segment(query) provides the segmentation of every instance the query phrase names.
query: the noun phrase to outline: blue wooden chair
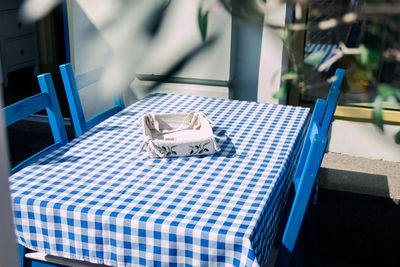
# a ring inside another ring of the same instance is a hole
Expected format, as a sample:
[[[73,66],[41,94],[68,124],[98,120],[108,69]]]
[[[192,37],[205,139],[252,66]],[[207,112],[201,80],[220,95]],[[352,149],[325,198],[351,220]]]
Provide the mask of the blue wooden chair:
[[[124,106],[121,95],[114,94],[114,106],[102,112],[87,120],[85,119],[78,91],[98,82],[103,72],[103,68],[95,69],[75,76],[70,62],[59,66],[70,109],[73,125],[75,129],[76,136],[79,136],[99,123],[122,110],[126,106]]]
[[[38,75],[39,86],[40,84],[41,93],[35,95],[3,108],[5,119],[5,125],[6,127],[15,123],[39,111],[46,109],[54,140],[54,144],[44,149],[20,163],[11,169],[11,174],[12,174],[25,167],[31,164],[38,159],[50,153],[59,147],[67,143],[68,139],[64,125],[62,116],[55,91],[53,82],[50,73]]]
[[[315,187],[317,174],[325,152],[328,138],[327,136],[336,107],[340,92],[340,88],[344,75],[344,69],[337,69],[335,75],[335,79],[332,85],[326,100],[318,99],[313,112],[300,156],[298,165],[296,169],[293,181],[295,188],[295,195],[283,235],[282,241],[279,250],[275,266],[290,266],[297,239],[307,210],[309,206],[311,196]]]
[[[41,93],[35,95],[20,101],[4,108],[3,109],[5,120],[5,127],[9,126],[39,111],[46,109],[54,140],[54,144],[44,149],[20,163],[11,169],[11,174],[12,174],[33,163],[40,158],[41,158],[68,142],[67,134],[64,125],[62,116],[51,75],[47,73],[38,76],[39,85],[41,90]],[[25,257],[28,249],[19,244],[20,266],[50,266],[52,265],[47,265],[39,261],[35,262]]]
[[[287,223],[281,244],[279,250],[276,266],[290,266],[296,243],[303,221],[314,186],[317,175],[325,150],[327,142],[327,136],[320,134],[320,128],[314,124],[315,126],[315,130],[309,137],[310,141],[310,145],[307,158],[299,181],[292,207]]]
[[[342,69],[337,69],[335,73],[334,80],[329,91],[327,99],[317,99],[311,121],[319,121],[321,128],[321,134],[327,135],[330,127],[331,123],[337,104],[340,93],[340,87],[342,83],[344,77],[345,71]],[[298,166],[295,173],[294,178],[294,182],[296,189],[298,184],[301,173],[302,170],[306,161],[307,154],[311,143],[310,139],[306,138],[303,145],[302,151],[300,155]],[[307,134],[309,134],[312,129],[313,125],[314,124],[310,123]]]

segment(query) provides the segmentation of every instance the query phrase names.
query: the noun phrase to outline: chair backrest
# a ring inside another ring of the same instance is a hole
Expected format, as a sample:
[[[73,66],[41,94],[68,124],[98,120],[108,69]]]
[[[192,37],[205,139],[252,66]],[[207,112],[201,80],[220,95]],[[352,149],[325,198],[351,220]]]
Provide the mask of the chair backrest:
[[[321,129],[321,135],[327,135],[331,124],[332,120],[337,104],[340,93],[340,87],[342,83],[345,71],[342,69],[337,69],[334,78],[334,80],[329,91],[327,99],[317,99],[307,132],[307,137],[309,137],[313,132],[314,123],[312,122],[317,122]],[[300,176],[301,176],[311,144],[310,138],[306,138],[305,139],[296,170],[293,180],[296,188],[297,188]]]
[[[33,162],[51,152],[60,146],[66,144],[68,140],[62,116],[51,75],[47,73],[38,76],[39,86],[40,84],[41,93],[35,95],[3,108],[5,119],[5,126],[11,125],[39,111],[46,109],[54,140],[54,144],[42,150],[11,169],[11,173],[13,173],[33,163]]]
[[[295,186],[295,196],[286,225],[278,255],[276,266],[289,266],[291,258],[296,242],[309,202],[312,192],[314,188],[318,171],[324,155],[328,139],[327,135],[330,127],[333,115],[335,111],[340,91],[339,89],[344,76],[344,69],[338,69],[335,74],[335,79],[331,86],[327,99],[318,99],[315,106],[303,145],[293,181]]]
[[[74,74],[72,67],[70,63],[67,63],[59,66],[70,109],[72,121],[75,129],[76,136],[79,136],[99,123],[122,110],[124,107],[121,96],[115,93],[114,96],[114,106],[102,112],[87,120],[85,119],[78,91],[100,81],[103,70],[103,68],[96,69],[77,75]]]
[[[279,252],[275,266],[290,266],[291,260],[297,239],[301,227],[315,183],[318,171],[324,155],[328,137],[320,134],[321,130],[318,125],[314,124],[316,130],[314,134],[310,136],[310,148],[306,158],[306,162],[303,169],[295,195],[295,196],[280,246]]]

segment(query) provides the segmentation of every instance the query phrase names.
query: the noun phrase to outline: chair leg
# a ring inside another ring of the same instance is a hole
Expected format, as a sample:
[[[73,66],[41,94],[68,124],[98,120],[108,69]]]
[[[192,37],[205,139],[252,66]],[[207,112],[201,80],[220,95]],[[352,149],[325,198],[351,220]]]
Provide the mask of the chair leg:
[[[47,263],[38,261],[32,261],[32,263],[31,267],[64,267],[64,266],[52,264],[51,263]]]
[[[55,264],[53,263],[49,263],[37,260],[33,260],[29,258],[25,257],[25,256],[29,251],[27,248],[20,244],[18,244],[19,255],[20,267],[64,267],[64,265]]]
[[[27,253],[27,247],[26,249],[23,245],[19,244],[18,245],[19,255],[20,267],[30,267],[25,257],[26,251]]]

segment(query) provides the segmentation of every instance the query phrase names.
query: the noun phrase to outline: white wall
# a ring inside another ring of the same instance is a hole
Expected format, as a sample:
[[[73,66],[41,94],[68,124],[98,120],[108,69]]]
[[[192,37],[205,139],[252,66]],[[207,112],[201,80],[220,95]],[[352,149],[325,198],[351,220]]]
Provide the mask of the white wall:
[[[197,14],[199,1],[173,0],[165,15],[163,23],[159,32],[154,39],[150,39],[138,29],[142,20],[124,22],[126,17],[138,17],[137,5],[124,4],[125,10],[121,10],[120,0],[102,0],[103,7],[109,5],[112,10],[108,12],[101,9],[96,10],[98,5],[94,2],[86,0],[69,1],[69,22],[71,41],[71,59],[76,73],[81,73],[103,65],[103,51],[108,50],[115,51],[119,49],[125,51],[119,56],[134,59],[128,62],[121,60],[123,70],[133,73],[162,75],[184,54],[202,42],[197,24]],[[180,71],[174,76],[185,78],[193,78],[211,80],[227,81],[229,77],[230,36],[231,24],[230,15],[223,9],[210,11],[208,36],[218,33],[219,37],[214,45],[203,51],[194,58]],[[112,98],[109,94],[114,88],[105,92],[94,88],[80,91],[81,100],[86,118],[88,118],[112,105]],[[111,16],[113,22],[121,17],[121,26],[114,31],[110,31],[104,26],[107,20],[104,16]],[[137,98],[132,92],[125,92],[125,101],[128,105]],[[135,23],[139,25],[135,28],[128,26]],[[116,17],[112,17],[113,12],[117,13]],[[127,37],[129,31],[133,37]],[[122,71],[116,71],[114,77]],[[128,16],[124,15],[123,12],[128,12]],[[111,87],[114,81],[110,80]]]
[[[396,132],[400,130],[400,126],[386,125],[384,127],[384,132],[379,131],[372,123],[359,123],[340,120],[336,120],[332,123],[332,127],[328,151],[333,152],[340,153],[354,156],[400,162],[400,145],[395,143],[393,137]]]
[[[152,42],[150,48],[151,53],[137,73],[144,74],[152,74],[161,75],[178,59],[187,51],[202,43],[198,25],[197,16],[199,0],[172,0],[171,4],[164,19],[159,33]],[[218,35],[218,39],[214,45],[194,58],[175,75],[176,77],[187,78],[206,79],[227,81],[229,78],[231,19],[230,15],[223,8],[218,8],[212,10],[209,14],[209,18],[207,36]]]
[[[282,71],[284,71],[287,65],[287,60],[284,56],[283,43],[281,39],[283,35],[283,31],[279,30],[273,30],[265,26],[263,30],[261,53],[257,99],[258,102],[273,103],[278,103],[279,99],[275,99],[271,96],[279,90],[281,82],[280,79]],[[267,1],[266,7],[268,10],[267,14],[264,19],[267,24],[278,25],[284,26],[286,19],[286,4],[275,0]]]
[[[192,47],[201,42],[197,24],[197,9],[198,1],[173,0],[171,8],[166,17],[160,33],[148,47],[152,51],[140,67],[137,73],[148,74],[162,74],[178,56],[180,52],[188,51]],[[373,125],[365,123],[356,123],[338,120],[333,122],[331,140],[329,151],[357,156],[395,161],[400,161],[400,146],[393,143],[393,135],[400,128],[395,126],[385,126],[385,136],[378,132]],[[229,80],[231,19],[229,15],[222,10],[210,12],[210,33],[217,32],[222,33],[221,37],[213,48],[203,53],[197,57],[177,74],[177,77],[190,78],[224,80]],[[76,1],[71,1],[72,8],[70,25],[72,32],[72,56],[77,73],[103,64],[102,52],[110,47],[93,23],[82,10]],[[257,99],[261,102],[277,103],[278,101],[270,96],[280,88],[279,75],[286,65],[282,44],[276,33],[265,28],[263,32]],[[85,114],[89,116],[106,108],[113,103],[111,98],[106,98],[95,89],[81,93]],[[194,94],[205,95],[215,97],[227,97],[227,88],[219,88],[215,91],[210,87],[176,85],[176,88],[170,87],[175,85],[169,85],[159,89],[164,92],[183,92],[187,89]],[[277,6],[276,12],[272,12],[273,16],[266,18],[268,22],[275,24],[281,24],[285,23],[286,6]],[[140,87],[144,84],[139,84],[138,90],[134,91],[140,97]],[[128,97],[128,104],[135,100],[135,97]],[[278,72],[277,78],[273,80],[274,72]],[[86,0],[79,0],[78,2],[90,2]],[[272,0],[267,4],[275,4]],[[132,50],[136,47],[132,42]]]
[[[96,68],[103,66],[104,62],[103,51],[110,49],[109,47],[101,35],[88,18],[77,1],[69,1],[69,21],[71,56],[71,60],[75,73],[77,74]],[[100,112],[112,106],[113,102],[110,94],[101,94],[94,88],[89,88],[79,92],[85,116],[87,119]]]

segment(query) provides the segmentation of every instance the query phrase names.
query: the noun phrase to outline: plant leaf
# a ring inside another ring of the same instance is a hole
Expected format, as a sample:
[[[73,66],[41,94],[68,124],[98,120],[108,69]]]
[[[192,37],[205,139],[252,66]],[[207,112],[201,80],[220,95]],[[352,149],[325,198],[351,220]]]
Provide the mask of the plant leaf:
[[[201,7],[199,7],[198,14],[198,23],[201,36],[202,40],[205,41],[207,36],[208,18],[208,11],[204,12],[203,11]]]
[[[287,73],[282,76],[282,80],[284,81],[289,80],[296,80],[294,81],[298,80],[298,74],[294,72],[289,72]]]
[[[394,95],[398,103],[400,103],[400,88],[396,88],[398,89],[396,90]]]
[[[377,96],[375,99],[374,103],[373,116],[373,123],[377,126],[383,131],[383,121],[382,110],[383,100],[381,96]]]
[[[399,131],[395,134],[394,139],[397,144],[400,144],[400,131]]]
[[[361,44],[359,47],[360,53],[360,62],[362,66],[368,69],[376,70],[378,66],[379,60],[379,54],[377,50],[367,48],[365,45]]]
[[[396,95],[396,91],[400,90],[399,89],[388,84],[381,84],[378,86],[378,90],[379,96],[380,96],[384,99],[385,99],[391,96],[395,96]]]
[[[325,54],[325,52],[323,51],[318,51],[309,55],[304,59],[304,63],[314,66],[320,64],[322,59]]]
[[[288,83],[289,82],[285,81],[284,80],[283,85],[279,90],[280,91],[275,92],[272,96],[273,98],[278,99],[285,99],[287,96],[287,89]]]

